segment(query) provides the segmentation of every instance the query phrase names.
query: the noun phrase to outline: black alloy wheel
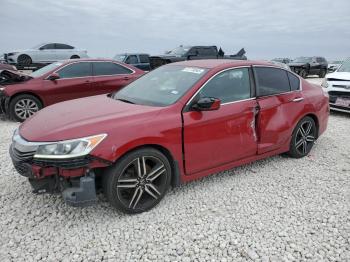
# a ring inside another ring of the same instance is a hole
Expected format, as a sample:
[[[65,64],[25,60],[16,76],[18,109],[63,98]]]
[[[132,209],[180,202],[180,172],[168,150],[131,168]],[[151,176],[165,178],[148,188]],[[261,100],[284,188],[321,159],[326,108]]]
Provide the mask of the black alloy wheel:
[[[158,150],[151,148],[145,148],[130,153],[125,156],[119,161],[103,175],[103,183],[104,191],[111,204],[121,211],[128,213],[138,213],[146,211],[157,205],[164,196],[170,185],[171,171],[170,165],[168,159]]]
[[[317,131],[316,127],[315,122],[311,117],[304,117],[298,124],[293,132],[290,148],[289,155],[292,157],[296,158],[300,158],[306,156],[311,150],[313,146],[316,139]]]
[[[27,55],[23,54],[19,56],[17,60],[17,62],[19,65],[26,66],[30,66],[32,63],[32,59]]]

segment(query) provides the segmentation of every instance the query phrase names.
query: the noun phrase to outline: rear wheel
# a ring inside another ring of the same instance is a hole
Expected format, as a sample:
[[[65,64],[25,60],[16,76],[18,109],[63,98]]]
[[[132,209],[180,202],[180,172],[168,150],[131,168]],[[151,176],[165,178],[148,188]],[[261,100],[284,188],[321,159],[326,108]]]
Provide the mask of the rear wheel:
[[[10,117],[14,120],[21,122],[22,122],[33,115],[42,108],[42,104],[39,99],[34,96],[26,94],[24,94],[16,97],[11,100],[9,107],[9,111]]]
[[[288,153],[288,155],[294,158],[300,158],[306,156],[311,150],[313,146],[316,139],[317,131],[315,121],[310,117],[305,117],[298,123],[293,132],[291,141],[290,146],[290,150]]]
[[[324,78],[326,74],[326,70],[322,69],[323,70],[320,70],[319,74],[319,78]]]
[[[32,64],[32,60],[30,56],[23,54],[19,56],[17,60],[17,64],[24,66],[28,66]]]
[[[302,78],[306,78],[307,76],[307,71],[304,69],[302,69],[299,73],[299,74]]]
[[[109,168],[103,176],[103,187],[106,197],[113,206],[122,211],[128,213],[140,213],[149,210],[158,204],[165,194],[170,185],[171,177],[171,168],[168,159],[158,150],[151,148],[144,148],[129,153],[119,160],[113,167]]]

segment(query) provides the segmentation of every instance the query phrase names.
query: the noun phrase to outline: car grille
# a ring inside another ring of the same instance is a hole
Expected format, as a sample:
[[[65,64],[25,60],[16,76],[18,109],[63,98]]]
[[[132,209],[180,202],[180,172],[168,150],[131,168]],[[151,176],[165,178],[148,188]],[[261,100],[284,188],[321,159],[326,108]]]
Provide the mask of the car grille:
[[[329,96],[329,102],[331,103],[335,103],[337,98],[340,97],[345,98],[349,98],[350,100],[350,92],[334,91],[330,91],[328,92]]]
[[[340,88],[349,89],[350,92],[350,85],[339,85],[335,84],[334,86],[333,84],[333,87]]]
[[[10,155],[12,159],[13,164],[17,172],[21,175],[27,177],[32,177],[33,175],[32,176],[31,162],[32,162],[35,151],[26,152],[22,152],[16,149],[12,146],[10,148]]]
[[[33,158],[36,151],[26,152],[21,152],[15,148],[12,148],[13,157],[15,157],[18,161],[27,162],[31,162]]]

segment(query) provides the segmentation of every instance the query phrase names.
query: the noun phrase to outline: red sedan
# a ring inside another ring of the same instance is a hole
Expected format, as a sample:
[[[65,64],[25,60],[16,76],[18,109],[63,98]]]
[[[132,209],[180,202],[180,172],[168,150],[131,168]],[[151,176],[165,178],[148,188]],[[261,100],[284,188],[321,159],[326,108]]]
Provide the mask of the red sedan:
[[[316,139],[326,130],[329,113],[328,97],[320,87],[307,82],[294,73],[265,62],[218,60],[199,60],[169,64],[150,72],[112,95],[103,95],[60,103],[43,110],[20,126],[14,135],[10,151],[14,166],[20,174],[28,178],[36,193],[62,191],[64,200],[71,205],[86,205],[96,200],[95,188],[100,184],[112,205],[125,212],[132,213],[143,212],[155,206],[163,197],[169,187],[277,154],[286,153],[295,158],[305,157],[310,151]]]
[[[120,89],[142,75],[144,72],[132,66],[111,60],[99,59],[76,59],[56,62],[42,68],[26,76],[18,72],[19,76],[16,81],[8,82],[2,82],[0,88],[0,107],[13,119],[21,122],[28,118],[44,107],[60,102],[83,97],[109,93]]]

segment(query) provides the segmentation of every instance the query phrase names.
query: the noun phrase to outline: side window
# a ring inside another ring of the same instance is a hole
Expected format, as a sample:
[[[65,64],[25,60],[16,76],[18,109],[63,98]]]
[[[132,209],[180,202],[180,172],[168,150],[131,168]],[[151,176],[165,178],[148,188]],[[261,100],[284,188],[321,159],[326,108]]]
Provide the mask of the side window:
[[[131,70],[118,64],[110,62],[94,62],[93,65],[94,76],[108,75],[127,74],[131,74],[132,72]]]
[[[40,50],[41,50],[55,49],[55,44],[47,44],[41,47],[40,46]]]
[[[56,48],[54,49],[75,49],[73,47],[65,44],[61,44],[57,43],[55,45]]]
[[[323,62],[322,58],[318,57],[316,58],[316,62],[321,63]]]
[[[288,75],[290,86],[292,91],[299,90],[300,88],[300,81],[298,77],[293,74],[289,72],[288,71]]]
[[[251,97],[250,92],[250,85],[249,68],[239,68],[225,71],[219,74],[212,79],[203,87],[199,93],[200,97],[212,97],[220,99],[222,103],[226,103],[240,100],[247,99]]]
[[[136,55],[132,55],[128,56],[128,58],[126,59],[126,63],[129,64],[138,64],[138,59]]]
[[[67,66],[58,71],[58,73],[61,79],[66,78],[71,78],[82,77],[91,76],[91,63],[89,62],[83,62],[79,63],[74,63]]]
[[[149,56],[147,55],[139,55],[140,63],[149,63],[150,61],[149,60]]]
[[[283,93],[290,91],[289,78],[288,80],[287,72],[284,70],[275,68],[261,67],[256,67],[254,68],[257,85],[257,92],[258,96],[264,96]]]

